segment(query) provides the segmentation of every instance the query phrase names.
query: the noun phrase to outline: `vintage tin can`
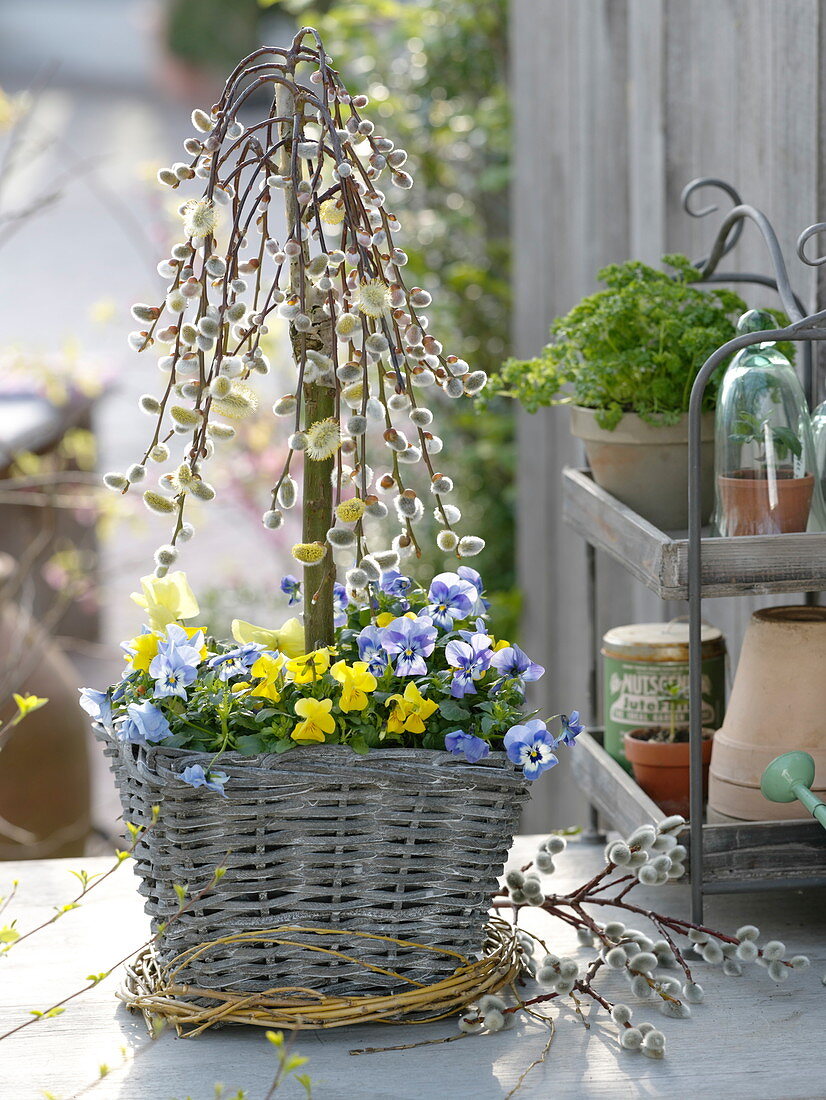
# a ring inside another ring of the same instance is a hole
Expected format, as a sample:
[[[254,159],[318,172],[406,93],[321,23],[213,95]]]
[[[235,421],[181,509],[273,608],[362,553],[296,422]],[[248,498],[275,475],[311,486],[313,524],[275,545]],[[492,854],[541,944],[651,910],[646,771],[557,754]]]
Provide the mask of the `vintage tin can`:
[[[665,686],[676,682],[687,698],[689,661],[688,624],[681,621],[633,624],[613,628],[604,635],[601,652],[604,660],[604,745],[608,753],[630,770],[624,754],[623,735],[630,730],[641,727],[670,725],[672,708]],[[716,729],[722,724],[725,705],[726,650],[723,635],[717,628],[704,624],[702,628],[702,663],[703,725]],[[688,702],[672,711],[678,725],[688,723]]]

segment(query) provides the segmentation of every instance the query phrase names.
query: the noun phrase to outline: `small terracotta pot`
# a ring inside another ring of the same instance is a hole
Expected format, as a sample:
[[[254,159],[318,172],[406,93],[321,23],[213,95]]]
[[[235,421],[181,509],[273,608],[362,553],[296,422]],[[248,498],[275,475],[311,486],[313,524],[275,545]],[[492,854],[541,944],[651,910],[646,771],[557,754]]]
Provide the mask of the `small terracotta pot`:
[[[756,472],[751,470],[737,470],[729,477],[721,476],[717,477],[721,506],[724,515],[726,535],[733,536],[785,533],[806,531],[814,487],[814,475],[794,478],[791,470],[778,470],[773,484],[776,488],[776,499],[773,508],[770,498],[770,480],[764,476],[755,476]]]
[[[689,741],[661,742],[650,739],[651,727],[628,731],[624,736],[624,743],[626,756],[632,767],[634,777],[639,786],[655,801],[666,814],[680,814],[688,818],[690,810],[690,784]],[[702,749],[704,799],[708,786],[708,774],[714,731],[704,727]]]

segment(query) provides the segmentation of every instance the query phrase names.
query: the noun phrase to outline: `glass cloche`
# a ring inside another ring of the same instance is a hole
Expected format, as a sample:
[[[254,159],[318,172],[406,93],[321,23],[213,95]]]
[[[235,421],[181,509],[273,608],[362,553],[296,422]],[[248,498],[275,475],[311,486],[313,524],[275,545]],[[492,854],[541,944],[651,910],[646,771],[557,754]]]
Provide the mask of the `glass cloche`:
[[[810,414],[803,390],[791,362],[771,343],[760,342],[740,350],[726,370],[718,396],[715,423],[716,528],[722,536],[761,535],[823,529],[823,500],[815,457]],[[740,318],[737,328],[738,334],[776,328],[776,320],[766,311],[750,310]]]
[[[820,482],[821,493],[826,503],[826,400],[817,407],[812,415],[812,429],[815,454],[816,469]]]

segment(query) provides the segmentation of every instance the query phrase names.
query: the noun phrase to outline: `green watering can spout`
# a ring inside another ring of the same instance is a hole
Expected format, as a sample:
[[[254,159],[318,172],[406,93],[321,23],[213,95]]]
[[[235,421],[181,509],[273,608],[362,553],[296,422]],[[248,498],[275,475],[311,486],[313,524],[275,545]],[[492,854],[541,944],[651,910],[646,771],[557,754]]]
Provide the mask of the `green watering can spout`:
[[[808,811],[826,829],[826,804],[817,797],[810,789],[815,777],[815,764],[811,755],[802,751],[793,751],[777,757],[766,768],[761,779],[761,792],[767,800],[778,803],[791,802],[797,799]]]

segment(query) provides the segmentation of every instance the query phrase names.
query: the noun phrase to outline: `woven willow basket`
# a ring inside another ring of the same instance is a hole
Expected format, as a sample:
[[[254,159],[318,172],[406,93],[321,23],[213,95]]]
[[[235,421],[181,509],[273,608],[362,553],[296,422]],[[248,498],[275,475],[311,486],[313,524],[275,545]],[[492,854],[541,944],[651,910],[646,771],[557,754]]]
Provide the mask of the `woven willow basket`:
[[[135,849],[136,869],[154,930],[180,908],[173,885],[187,885],[190,898],[208,884],[217,865],[229,867],[221,882],[168,927],[155,949],[160,963],[169,965],[180,953],[236,933],[302,925],[340,928],[342,937],[325,940],[326,946],[358,958],[358,963],[263,940],[212,946],[188,960],[176,980],[204,989],[251,992],[289,986],[347,995],[394,991],[400,982],[368,967],[390,969],[415,982],[431,983],[451,974],[457,960],[409,946],[350,936],[346,932],[372,933],[472,956],[482,945],[490,897],[503,866],[529,786],[501,752],[473,765],[443,751],[387,749],[360,756],[343,746],[300,747],[285,754],[247,757],[227,752],[219,765],[229,776],[225,797],[185,785],[178,776],[188,764],[209,765],[211,755],[157,746],[144,747],[116,741],[99,729],[120,793],[125,821],[149,825],[152,805],[160,806],[160,818]]]

